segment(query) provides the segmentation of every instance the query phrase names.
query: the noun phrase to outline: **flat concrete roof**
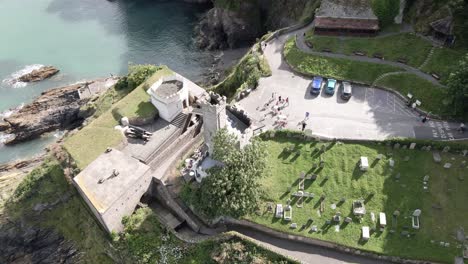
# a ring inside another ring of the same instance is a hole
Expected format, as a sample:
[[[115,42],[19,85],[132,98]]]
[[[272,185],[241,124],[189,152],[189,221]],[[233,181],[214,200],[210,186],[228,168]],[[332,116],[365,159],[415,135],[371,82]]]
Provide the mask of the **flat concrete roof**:
[[[155,91],[155,94],[160,97],[167,98],[172,96],[178,93],[183,87],[183,82],[182,82],[178,80],[172,80],[163,82],[162,83]]]
[[[149,173],[150,167],[129,156],[117,150],[113,149],[111,152],[102,154],[73,179],[77,185],[99,213],[103,214],[120,197],[126,192],[128,188],[131,188],[138,179],[145,174]],[[116,177],[111,177],[114,170],[119,173]]]

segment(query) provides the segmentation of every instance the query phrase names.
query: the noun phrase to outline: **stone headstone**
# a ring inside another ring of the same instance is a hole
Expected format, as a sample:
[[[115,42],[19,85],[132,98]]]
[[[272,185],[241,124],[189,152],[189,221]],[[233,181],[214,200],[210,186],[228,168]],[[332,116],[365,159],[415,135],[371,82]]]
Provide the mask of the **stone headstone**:
[[[429,175],[425,175],[423,179],[424,183],[425,182],[429,181]]]
[[[426,146],[424,146],[420,148],[422,149],[420,150],[425,151],[426,150]]]
[[[407,149],[409,147],[407,145],[403,145],[402,148],[403,149]]]
[[[376,158],[377,160],[381,160],[383,158],[383,154],[378,154]]]
[[[347,223],[351,223],[352,222],[352,218],[348,217],[347,217],[343,220]]]
[[[426,151],[431,151],[432,147],[433,146],[427,146]]]
[[[395,149],[399,149],[400,147],[400,143],[396,143],[396,145],[395,143],[393,148]]]
[[[318,230],[317,226],[315,225],[314,224],[311,228],[311,232],[317,232]]]
[[[394,167],[395,163],[396,162],[392,159],[389,160],[389,165],[390,167]]]
[[[297,223],[292,223],[290,226],[291,229],[296,229],[297,227]]]
[[[463,150],[462,152],[463,156],[467,156],[468,154],[468,150]]]
[[[444,153],[445,153],[449,152],[450,148],[449,146],[445,146],[442,151]]]
[[[445,163],[444,166],[445,169],[447,169],[451,168],[452,164],[450,163]]]
[[[440,163],[441,161],[441,157],[439,153],[437,152],[433,152],[433,158],[436,163]]]
[[[395,175],[395,179],[398,180],[400,179],[401,175],[402,174],[398,173]]]
[[[415,217],[419,217],[421,214],[421,210],[420,209],[416,209],[413,213],[414,218]]]
[[[121,120],[121,125],[124,127],[129,126],[129,119],[126,117],[122,117]]]
[[[409,149],[413,150],[414,148],[415,150],[416,144],[417,143],[411,143],[409,147]]]
[[[322,145],[321,148],[321,152],[325,152],[326,148],[326,145]]]
[[[460,165],[460,167],[465,167],[467,162],[466,161],[462,161]]]
[[[409,156],[405,156],[404,161],[406,162],[410,160],[410,157]]]

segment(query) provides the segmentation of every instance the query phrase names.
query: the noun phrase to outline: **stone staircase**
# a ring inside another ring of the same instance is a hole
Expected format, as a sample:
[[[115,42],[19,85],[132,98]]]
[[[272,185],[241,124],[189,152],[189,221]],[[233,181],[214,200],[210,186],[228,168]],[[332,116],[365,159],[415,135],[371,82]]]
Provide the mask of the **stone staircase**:
[[[433,46],[429,52],[425,60],[425,61],[417,68],[421,70],[422,69],[428,64],[432,57],[436,48],[436,46]]]
[[[176,116],[171,122],[171,124],[179,128],[182,128],[184,125],[188,117],[188,115],[182,112]]]
[[[405,73],[409,73],[407,72],[402,71],[399,71],[395,72],[391,72],[383,74],[376,78],[372,84],[373,87],[375,87],[380,80],[384,79],[384,78],[389,76],[402,74]]]

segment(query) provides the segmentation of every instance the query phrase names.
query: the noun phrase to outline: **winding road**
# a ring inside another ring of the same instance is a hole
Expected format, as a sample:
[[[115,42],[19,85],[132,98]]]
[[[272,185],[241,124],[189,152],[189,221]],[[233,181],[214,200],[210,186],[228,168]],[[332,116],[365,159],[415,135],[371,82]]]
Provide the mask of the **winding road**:
[[[277,124],[278,117],[271,114],[272,105],[271,101],[273,92],[277,97],[288,98],[289,102],[281,111],[280,115],[286,119],[287,123],[284,127],[290,129],[301,129],[301,122],[306,121],[306,129],[314,135],[326,138],[333,138],[367,140],[382,140],[397,137],[438,140],[451,140],[468,138],[468,133],[461,134],[456,131],[460,124],[441,120],[431,120],[422,124],[420,114],[406,106],[405,102],[392,92],[364,85],[353,85],[353,97],[348,101],[342,100],[339,95],[340,90],[336,91],[331,97],[323,92],[317,96],[310,95],[310,88],[311,78],[304,77],[294,72],[283,59],[282,52],[285,42],[294,35],[298,37],[298,47],[305,52],[317,55],[350,59],[397,66],[432,82],[438,82],[429,75],[415,68],[400,63],[364,57],[333,54],[311,51],[304,42],[302,35],[314,26],[311,24],[303,28],[277,37],[269,41],[264,49],[264,55],[268,61],[272,72],[271,77],[261,78],[257,89],[253,90],[250,95],[236,103],[247,111],[253,119],[266,129],[276,129],[280,128]],[[307,111],[310,117],[305,118]]]

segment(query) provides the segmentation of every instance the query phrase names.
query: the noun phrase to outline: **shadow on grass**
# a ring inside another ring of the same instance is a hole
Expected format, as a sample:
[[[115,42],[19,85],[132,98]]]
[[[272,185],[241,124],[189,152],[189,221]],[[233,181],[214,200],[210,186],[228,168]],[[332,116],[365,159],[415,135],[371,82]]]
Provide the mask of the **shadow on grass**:
[[[357,162],[354,169],[352,174],[352,178],[353,180],[357,180],[361,178],[361,176],[365,174],[365,172],[360,169],[360,162]]]

